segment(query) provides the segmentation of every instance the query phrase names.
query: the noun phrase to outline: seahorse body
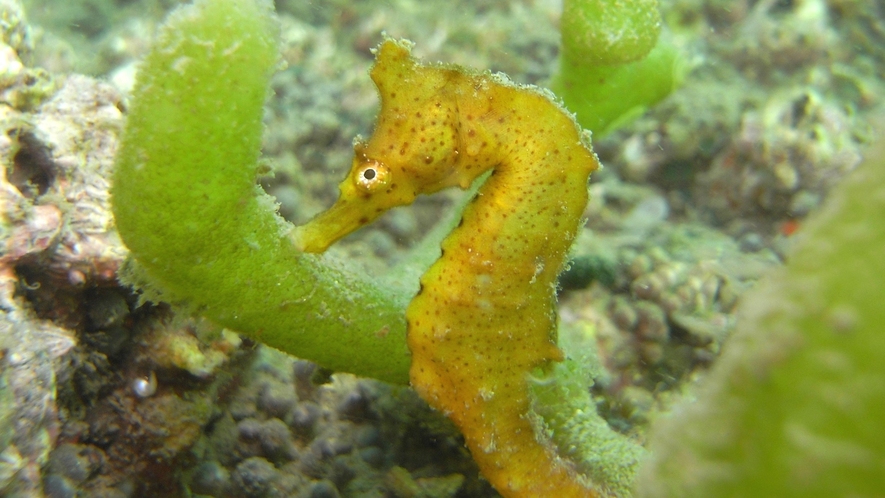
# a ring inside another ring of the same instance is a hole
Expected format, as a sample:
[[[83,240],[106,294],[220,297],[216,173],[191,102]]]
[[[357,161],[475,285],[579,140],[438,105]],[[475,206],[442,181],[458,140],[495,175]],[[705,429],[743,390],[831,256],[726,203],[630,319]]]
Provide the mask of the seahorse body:
[[[296,231],[295,240],[304,250],[318,252],[339,238],[368,223],[390,207],[411,203],[417,195],[431,193],[450,186],[466,187],[489,168],[493,172],[464,212],[461,222],[442,243],[442,256],[421,278],[421,289],[407,308],[408,342],[412,355],[411,384],[424,399],[455,421],[486,478],[505,496],[593,496],[597,495],[534,429],[529,419],[528,377],[564,357],[556,345],[555,280],[561,270],[587,200],[586,181],[599,164],[572,118],[540,90],[515,85],[499,75],[470,73],[452,66],[420,64],[411,57],[409,42],[386,40],[378,49],[371,75],[381,95],[381,109],[374,135],[366,142],[356,141],[353,169],[340,186],[341,196],[331,209]]]

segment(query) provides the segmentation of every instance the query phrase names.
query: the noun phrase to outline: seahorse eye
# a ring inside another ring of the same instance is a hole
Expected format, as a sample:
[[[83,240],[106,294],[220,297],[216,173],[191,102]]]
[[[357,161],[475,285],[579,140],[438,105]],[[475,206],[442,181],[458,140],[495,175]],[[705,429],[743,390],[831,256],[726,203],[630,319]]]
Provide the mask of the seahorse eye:
[[[357,187],[362,191],[370,194],[387,185],[390,179],[390,172],[388,168],[381,163],[374,161],[370,161],[358,168],[354,176],[354,181]]]

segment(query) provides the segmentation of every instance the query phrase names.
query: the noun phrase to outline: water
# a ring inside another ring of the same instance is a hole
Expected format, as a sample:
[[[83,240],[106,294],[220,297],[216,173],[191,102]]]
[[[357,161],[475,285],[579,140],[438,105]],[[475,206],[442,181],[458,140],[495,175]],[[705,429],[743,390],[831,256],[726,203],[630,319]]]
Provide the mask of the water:
[[[2,322],[0,334],[0,496],[28,496],[290,496],[495,496],[442,416],[432,413],[412,391],[321,369],[270,350],[163,303],[159,294],[137,295],[115,279],[127,253],[115,233],[107,196],[113,160],[139,62],[172,2],[86,0],[5,2],[0,60],[2,190]],[[561,335],[578,334],[596,345],[602,367],[592,366],[596,408],[613,429],[643,443],[656,412],[670,410],[686,389],[715,366],[736,323],[739,304],[759,280],[789,261],[807,220],[822,208],[832,190],[862,162],[882,114],[884,36],[882,2],[819,1],[663,1],[664,40],[678,49],[683,81],[661,103],[629,113],[616,129],[593,135],[593,146],[605,168],[592,177],[585,225],[573,249],[576,263],[591,261],[583,287],[560,293]],[[299,224],[330,205],[351,160],[353,137],[371,134],[377,106],[376,91],[367,73],[382,32],[414,41],[416,57],[509,74],[518,83],[546,86],[559,69],[561,4],[550,0],[423,2],[412,0],[360,2],[278,1],[282,60],[265,113],[264,158],[272,172],[259,179],[287,219]],[[339,243],[332,251],[380,275],[407,252],[459,197],[446,191],[388,216]],[[822,447],[841,448],[851,470],[876,460],[853,441],[830,447],[803,426],[788,433],[795,444],[808,444],[808,455]],[[880,482],[852,489],[859,495],[881,495]],[[850,301],[833,309],[851,309],[852,324],[861,321]],[[853,397],[841,391],[831,395],[850,407]],[[853,361],[833,352],[827,365]],[[865,404],[857,418],[879,412]]]

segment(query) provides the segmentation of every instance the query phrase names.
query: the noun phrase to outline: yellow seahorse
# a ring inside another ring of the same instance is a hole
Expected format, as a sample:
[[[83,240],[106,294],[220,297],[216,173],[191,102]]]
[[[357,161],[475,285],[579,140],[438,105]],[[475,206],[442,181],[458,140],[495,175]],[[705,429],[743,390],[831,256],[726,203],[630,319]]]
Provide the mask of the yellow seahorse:
[[[534,429],[529,419],[529,378],[564,357],[556,345],[555,281],[577,231],[587,200],[587,179],[599,163],[572,117],[555,103],[551,95],[535,88],[518,86],[499,74],[473,73],[453,66],[420,64],[410,56],[411,43],[387,39],[377,49],[371,76],[380,93],[381,107],[375,132],[367,142],[356,141],[352,171],[340,185],[340,197],[333,207],[294,232],[295,241],[304,251],[321,252],[336,240],[370,222],[391,207],[409,204],[420,194],[429,194],[451,186],[468,187],[479,175],[491,169],[491,175],[465,210],[460,223],[442,243],[442,257],[421,277],[421,288],[407,309],[408,343],[412,353],[411,384],[427,402],[450,417],[464,434],[468,447],[486,478],[505,496],[597,496],[594,492]]]

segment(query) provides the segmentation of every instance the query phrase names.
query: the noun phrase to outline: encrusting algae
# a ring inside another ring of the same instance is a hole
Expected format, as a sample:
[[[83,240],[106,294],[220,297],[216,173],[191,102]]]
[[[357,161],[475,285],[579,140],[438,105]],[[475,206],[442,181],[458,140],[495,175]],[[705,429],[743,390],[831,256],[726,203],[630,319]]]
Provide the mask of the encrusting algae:
[[[421,278],[421,288],[407,309],[408,343],[412,354],[411,383],[424,399],[450,417],[459,427],[484,475],[505,496],[598,496],[588,483],[539,436],[529,419],[529,385],[532,375],[544,375],[552,364],[564,358],[556,344],[555,279],[562,268],[587,201],[587,179],[599,164],[579,126],[546,92],[514,84],[502,76],[469,72],[455,66],[419,64],[410,54],[410,42],[387,39],[376,50],[376,62],[370,75],[380,91],[381,108],[376,129],[368,141],[357,140],[352,171],[340,185],[340,197],[333,207],[293,233],[296,245],[307,252],[320,252],[345,235],[371,222],[389,208],[412,203],[419,194],[429,194],[454,185],[465,188],[489,169],[491,174],[464,212],[460,223],[442,243],[442,256]]]

